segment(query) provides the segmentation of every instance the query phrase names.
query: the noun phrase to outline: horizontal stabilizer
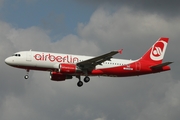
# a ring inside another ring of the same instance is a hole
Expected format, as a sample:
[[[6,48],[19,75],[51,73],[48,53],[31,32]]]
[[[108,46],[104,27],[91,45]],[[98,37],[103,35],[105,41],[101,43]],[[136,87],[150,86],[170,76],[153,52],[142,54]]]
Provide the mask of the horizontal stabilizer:
[[[159,69],[163,68],[163,67],[168,65],[174,62],[167,62],[153,66],[149,67],[152,69]]]

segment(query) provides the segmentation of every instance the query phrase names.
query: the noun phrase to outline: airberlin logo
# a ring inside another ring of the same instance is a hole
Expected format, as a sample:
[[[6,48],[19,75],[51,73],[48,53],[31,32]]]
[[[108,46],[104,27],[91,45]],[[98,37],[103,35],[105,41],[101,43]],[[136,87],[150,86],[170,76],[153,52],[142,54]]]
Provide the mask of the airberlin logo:
[[[76,57],[70,56],[72,55],[58,56],[60,55],[56,56],[56,55],[41,53],[43,54],[35,54],[34,56],[35,60],[39,61],[43,61],[58,62],[62,62],[71,63],[75,63],[79,61],[80,60]]]
[[[150,57],[151,59],[156,61],[161,60],[163,59],[167,45],[168,44],[164,41],[158,41],[158,43],[157,41],[153,47],[152,46]]]
[[[155,48],[152,52],[154,53],[151,53],[155,56],[160,56],[162,53],[162,49],[159,47],[155,47]]]

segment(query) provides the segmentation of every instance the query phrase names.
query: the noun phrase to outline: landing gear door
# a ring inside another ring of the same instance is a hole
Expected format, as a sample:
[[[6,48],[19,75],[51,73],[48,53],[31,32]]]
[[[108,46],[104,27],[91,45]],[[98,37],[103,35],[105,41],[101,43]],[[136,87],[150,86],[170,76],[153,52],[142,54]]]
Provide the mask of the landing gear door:
[[[136,71],[140,71],[141,69],[141,63],[140,62],[136,62]]]
[[[32,55],[31,51],[28,51],[26,54],[26,61],[32,62],[31,61],[32,57],[31,59]]]

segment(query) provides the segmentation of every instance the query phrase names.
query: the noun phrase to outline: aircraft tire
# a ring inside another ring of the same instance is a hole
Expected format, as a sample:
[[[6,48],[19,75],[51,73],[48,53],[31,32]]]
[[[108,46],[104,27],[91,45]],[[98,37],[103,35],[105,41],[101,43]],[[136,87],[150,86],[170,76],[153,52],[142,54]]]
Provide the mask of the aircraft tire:
[[[78,87],[82,87],[83,86],[83,82],[81,81],[80,80],[77,84]]]
[[[84,82],[87,83],[91,80],[90,79],[87,75],[84,79]]]
[[[25,75],[24,78],[27,79],[30,77],[27,75]]]

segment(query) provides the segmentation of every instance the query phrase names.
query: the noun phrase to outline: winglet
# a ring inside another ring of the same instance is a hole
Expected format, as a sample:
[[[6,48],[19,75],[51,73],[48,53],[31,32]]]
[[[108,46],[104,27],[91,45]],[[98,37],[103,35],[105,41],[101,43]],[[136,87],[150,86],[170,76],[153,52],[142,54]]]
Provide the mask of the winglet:
[[[123,49],[121,49],[117,51],[120,52],[118,53],[122,54]]]

